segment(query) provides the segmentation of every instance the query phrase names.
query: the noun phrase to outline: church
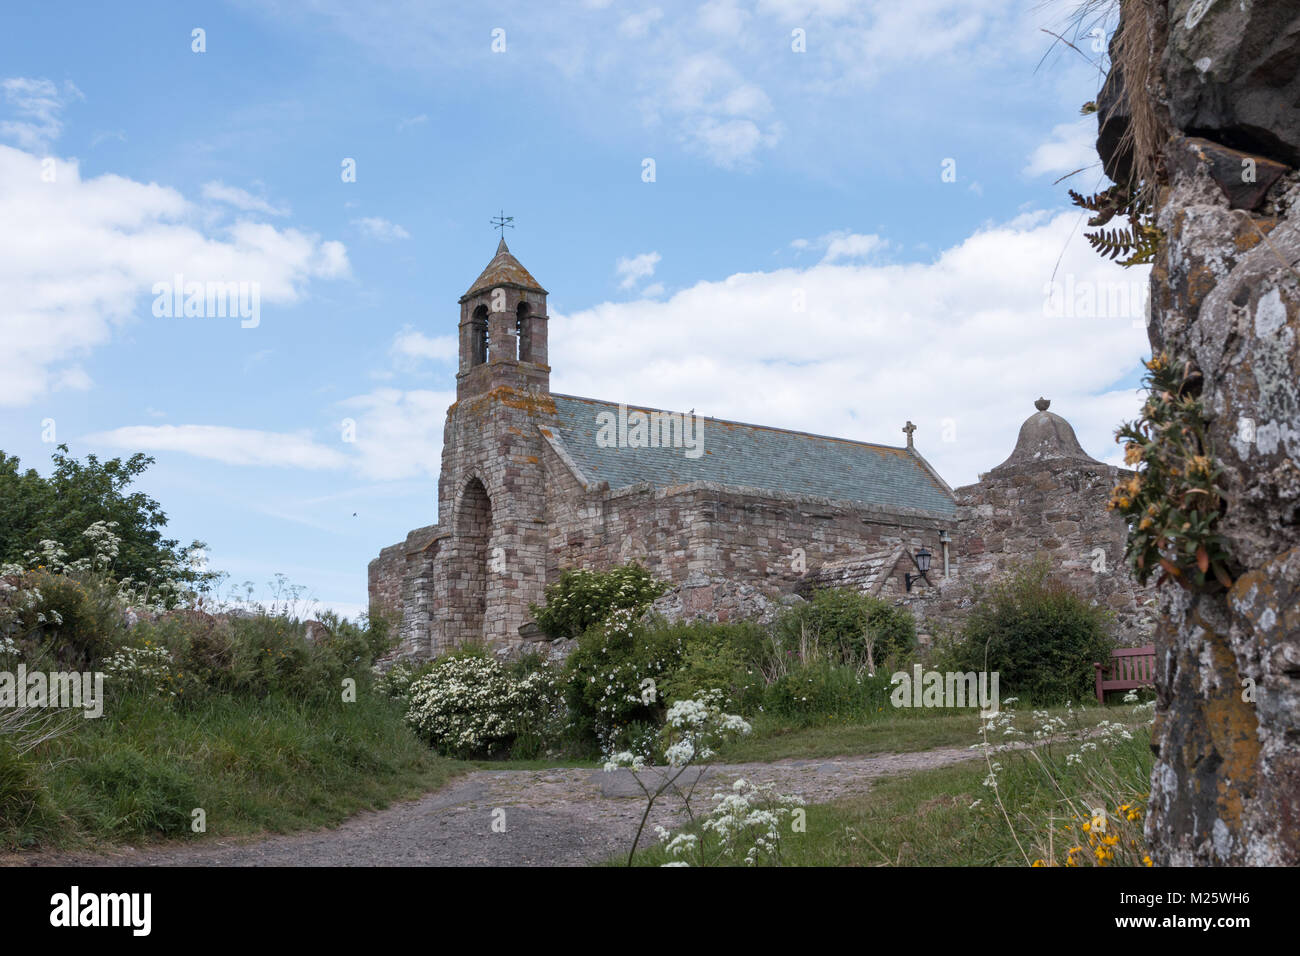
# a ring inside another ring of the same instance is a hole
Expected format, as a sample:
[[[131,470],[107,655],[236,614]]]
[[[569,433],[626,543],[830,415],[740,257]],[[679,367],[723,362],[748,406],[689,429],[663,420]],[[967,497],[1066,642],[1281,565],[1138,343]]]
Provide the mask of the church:
[[[1076,589],[1115,611],[1120,640],[1140,644],[1149,626],[1149,597],[1123,566],[1124,522],[1105,508],[1110,489],[1125,471],[1096,461],[1083,452],[1070,425],[1041,399],[1021,429],[1014,453],[975,484],[953,490],[917,450],[909,421],[904,446],[874,444],[627,404],[551,392],[546,291],[510,251],[502,238],[492,260],[459,300],[459,362],[455,403],[447,410],[438,491],[438,524],[417,528],[369,563],[370,610],[400,619],[400,656],[432,657],[469,640],[509,650],[538,637],[529,606],[544,603],[544,587],[567,568],[605,568],[637,560],[659,579],[693,590],[693,605],[706,615],[716,582],[745,583],[774,596],[815,587],[850,587],[910,606],[922,621],[952,622],[970,602],[971,585],[987,581],[1015,563],[1043,554]]]

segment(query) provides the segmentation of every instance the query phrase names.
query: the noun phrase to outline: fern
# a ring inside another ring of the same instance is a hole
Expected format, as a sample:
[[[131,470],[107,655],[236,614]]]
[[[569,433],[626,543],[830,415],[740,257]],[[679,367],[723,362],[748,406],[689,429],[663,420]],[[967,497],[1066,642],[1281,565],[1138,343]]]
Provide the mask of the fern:
[[[1096,214],[1087,220],[1090,227],[1104,227],[1117,216],[1123,216],[1129,220],[1129,228],[1098,229],[1091,233],[1085,233],[1085,237],[1093,249],[1101,256],[1114,260],[1123,255],[1120,264],[1127,267],[1152,262],[1164,233],[1153,225],[1150,204],[1140,191],[1134,192],[1126,186],[1116,185],[1089,197],[1069,189],[1068,193],[1074,205]]]

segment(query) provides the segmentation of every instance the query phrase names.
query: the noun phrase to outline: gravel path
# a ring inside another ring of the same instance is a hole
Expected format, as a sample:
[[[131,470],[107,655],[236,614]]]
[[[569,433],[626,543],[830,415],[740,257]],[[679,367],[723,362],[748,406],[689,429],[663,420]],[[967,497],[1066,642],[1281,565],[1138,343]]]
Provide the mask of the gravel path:
[[[644,809],[644,799],[630,772],[568,768],[539,770],[474,771],[417,800],[358,814],[334,829],[244,841],[217,841],[97,854],[57,852],[0,857],[0,863],[24,865],[75,865],[346,866],[352,865],[461,866],[585,865],[605,860],[629,847]],[[709,794],[739,778],[774,786],[780,792],[798,795],[807,805],[868,792],[874,778],[939,767],[976,758],[978,753],[965,748],[863,757],[846,757],[713,766],[698,786],[696,807],[709,805]],[[642,838],[654,842],[653,825],[672,827],[680,821],[675,812],[681,801],[661,799]]]

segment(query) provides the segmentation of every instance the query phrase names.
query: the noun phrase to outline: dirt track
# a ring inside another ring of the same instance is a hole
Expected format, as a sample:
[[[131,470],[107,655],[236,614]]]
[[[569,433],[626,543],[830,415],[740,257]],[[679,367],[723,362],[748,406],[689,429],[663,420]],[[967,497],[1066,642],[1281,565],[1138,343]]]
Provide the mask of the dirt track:
[[[80,853],[42,853],[11,856],[0,861],[12,865],[78,865],[343,866],[358,865],[471,866],[584,865],[604,860],[629,848],[646,802],[628,770],[611,773],[589,769],[475,771],[422,798],[381,811],[360,813],[334,829],[237,842],[210,841],[104,855]],[[714,766],[699,786],[695,807],[709,806],[709,794],[738,778],[775,785],[780,792],[799,795],[809,805],[869,791],[873,778],[938,767],[979,757],[970,749],[938,749],[917,753]],[[664,797],[652,815],[643,840],[654,841],[653,825],[675,826],[680,801]]]

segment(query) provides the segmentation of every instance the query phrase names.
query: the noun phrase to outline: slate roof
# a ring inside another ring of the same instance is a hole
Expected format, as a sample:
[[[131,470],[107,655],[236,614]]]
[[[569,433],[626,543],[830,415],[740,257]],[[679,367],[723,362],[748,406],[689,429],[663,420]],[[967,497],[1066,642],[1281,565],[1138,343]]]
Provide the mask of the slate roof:
[[[496,254],[462,298],[462,300],[480,291],[500,286],[512,286],[545,293],[545,291],[535,279],[510,252],[503,238],[499,242]]]
[[[702,420],[702,454],[692,460],[682,448],[601,447],[597,444],[598,414],[608,411],[618,416],[618,403],[553,394],[562,444],[590,482],[607,481],[612,490],[643,482],[662,487],[702,481],[761,489],[785,494],[843,499],[889,508],[914,508],[945,515],[956,513],[953,496],[917,456],[904,449],[708,418]],[[656,411],[642,407],[629,406],[628,411]]]

